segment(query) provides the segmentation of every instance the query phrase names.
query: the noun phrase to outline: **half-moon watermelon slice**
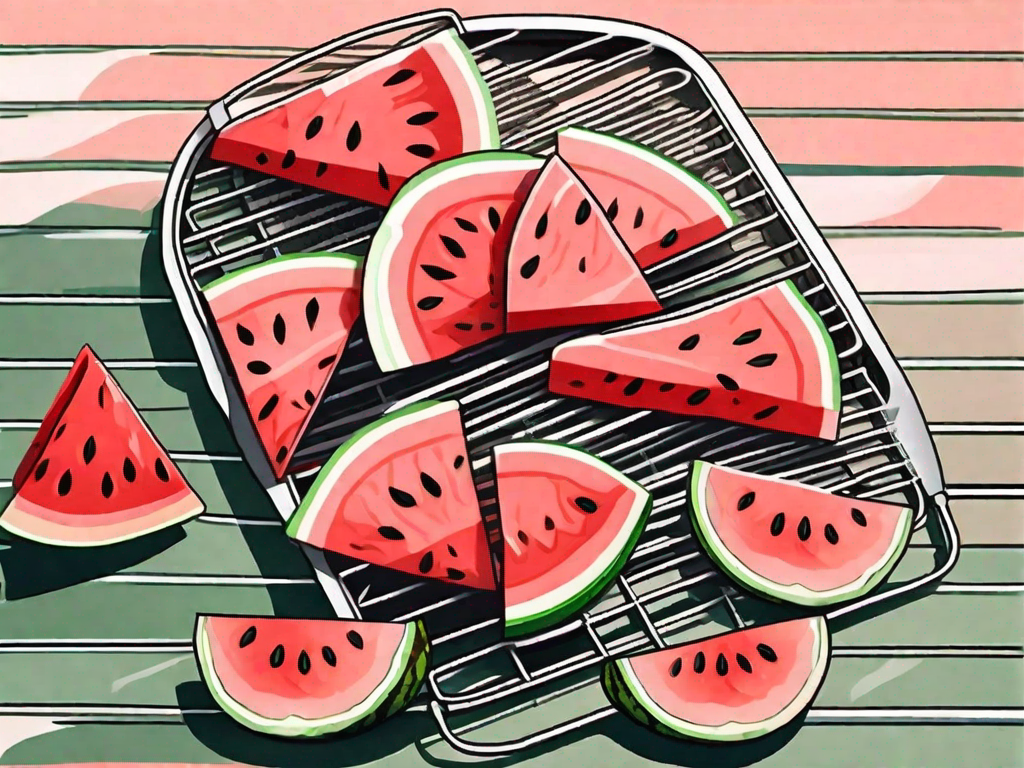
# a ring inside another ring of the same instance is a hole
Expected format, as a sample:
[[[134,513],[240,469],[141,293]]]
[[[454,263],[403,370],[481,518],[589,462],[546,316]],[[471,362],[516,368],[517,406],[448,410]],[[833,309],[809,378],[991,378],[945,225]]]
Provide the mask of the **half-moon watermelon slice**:
[[[659,311],[661,306],[630,253],[605,216],[595,198],[559,156],[555,155],[548,159],[533,186],[516,223],[509,248],[506,291],[506,324],[509,332],[611,322],[639,317]]]
[[[841,400],[838,361],[834,345],[821,319],[789,280],[696,314],[620,331],[570,340],[553,350],[548,388],[555,393],[633,408],[654,410],[687,416],[711,417],[777,431],[832,440],[837,438]]]
[[[287,526],[288,535],[313,546],[367,562],[414,575],[487,590],[495,589],[494,572],[481,512],[471,472],[458,402],[425,402],[396,411],[356,432],[326,463]]]
[[[196,622],[194,646],[201,675],[217,704],[232,718],[250,730],[283,737],[313,737],[336,733],[356,734],[404,709],[419,691],[430,663],[431,649],[422,622],[384,623],[342,620],[292,619],[268,617],[199,615]]]
[[[345,347],[360,306],[361,259],[342,254],[320,253],[280,257],[230,274],[206,286],[204,294],[260,440],[277,479],[283,477],[304,430]]]
[[[611,466],[584,451],[564,445],[537,441],[503,443],[494,448],[494,469],[504,546],[503,574],[506,636],[516,636],[535,632],[561,622],[584,608],[612,582],[629,558],[641,534],[652,505],[651,494]]]
[[[41,424],[13,479],[14,496],[0,517],[0,526],[16,536],[51,545],[78,547],[103,545],[126,541],[185,521],[200,514],[205,507],[91,347],[83,346]]]
[[[386,214],[372,242],[366,261],[364,308],[368,334],[378,364],[384,372],[441,359],[501,335],[505,329],[504,282],[507,248],[512,227],[542,160],[523,154],[503,152],[480,152],[439,164],[415,176],[401,191]]]
[[[863,596],[878,586],[893,569],[904,552],[912,530],[912,511],[898,505],[839,496],[796,482],[761,476],[698,461],[693,464],[688,501],[695,531],[709,554],[733,580],[758,594],[778,600],[809,606],[823,606]]]
[[[601,682],[610,701],[623,713],[651,730],[670,737],[722,742],[748,740],[766,735],[790,723],[812,703],[826,675],[830,657],[830,637],[824,617],[810,617],[729,632],[717,636],[608,662],[605,666]]]
[[[499,147],[498,130],[490,94],[468,49],[454,30],[445,30],[416,45],[404,47],[312,85],[282,102],[274,103],[227,126],[214,140],[211,153],[213,159],[380,205],[387,205],[407,179],[428,165],[466,153]]]
[[[558,152],[579,176],[597,198],[640,266],[645,268],[685,251],[722,233],[738,221],[726,201],[711,187],[693,175],[676,162],[644,146],[615,136],[574,127],[560,130],[557,139]]]

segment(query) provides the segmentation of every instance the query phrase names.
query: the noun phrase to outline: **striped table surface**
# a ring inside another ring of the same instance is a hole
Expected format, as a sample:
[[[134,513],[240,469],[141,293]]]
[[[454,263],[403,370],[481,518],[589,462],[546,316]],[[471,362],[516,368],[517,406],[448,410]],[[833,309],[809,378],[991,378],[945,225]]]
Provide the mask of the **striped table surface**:
[[[351,29],[426,8],[420,0],[309,0],[300,10],[284,0],[111,0],[103,3],[15,2],[0,23],[0,361],[0,506],[11,496],[10,477],[77,350],[86,341],[101,355],[206,503],[206,514],[182,528],[111,549],[103,558],[0,543],[0,764],[102,763],[419,766],[457,759],[434,739],[428,718],[414,713],[385,724],[375,738],[323,745],[295,745],[247,735],[215,711],[199,683],[188,640],[196,611],[328,615],[330,610],[304,558],[283,534],[274,510],[239,457],[237,445],[204,383],[163,273],[154,218],[171,161],[208,102],[284,57]],[[805,726],[761,743],[742,756],[651,740],[612,720],[593,733],[523,759],[534,766],[710,765],[730,760],[769,766],[941,768],[971,764],[1008,768],[1024,765],[1024,273],[1024,11],[1018,2],[871,1],[824,6],[809,0],[688,0],[627,6],[605,0],[520,0],[515,10],[632,17],[681,37],[708,53],[822,229],[912,382],[932,429],[964,547],[955,569],[934,593],[837,631],[835,660]],[[508,12],[507,2],[467,0],[453,4],[463,16]],[[935,553],[919,538],[898,569],[918,573]]]

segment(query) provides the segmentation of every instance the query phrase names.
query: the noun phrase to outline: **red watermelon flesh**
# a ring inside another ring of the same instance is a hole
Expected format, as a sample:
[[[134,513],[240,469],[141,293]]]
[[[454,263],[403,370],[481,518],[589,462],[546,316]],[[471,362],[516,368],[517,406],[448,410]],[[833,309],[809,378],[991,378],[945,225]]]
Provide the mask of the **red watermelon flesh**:
[[[539,175],[519,216],[509,247],[506,293],[507,328],[510,332],[609,322],[643,316],[660,310],[661,306],[620,237],[615,232],[593,196],[561,158],[556,155],[550,158]]]
[[[737,218],[723,198],[714,190],[674,161],[644,146],[607,134],[571,127],[558,132],[558,152],[579,176],[596,197],[640,266],[645,268],[685,251],[718,235],[737,222]]]
[[[468,50],[454,31],[448,29],[415,46],[399,49],[308,87],[283,102],[276,103],[227,126],[214,141],[211,158],[380,205],[387,205],[407,179],[428,165],[465,153],[498,147],[498,134],[490,95]]]
[[[496,588],[486,533],[470,468],[458,403],[454,402],[425,402],[399,410],[356,432],[325,464],[288,525],[288,535],[307,544],[377,565],[419,576],[487,590]]]
[[[800,435],[834,440],[838,433],[840,402],[838,360],[830,337],[821,320],[791,282],[784,281],[749,295],[690,316],[599,336],[584,337],[561,344],[553,353],[548,387],[555,393],[640,409],[647,409],[689,416],[709,417]]]
[[[83,346],[17,470],[13,482],[15,494],[0,518],[0,526],[18,536],[49,544],[65,546],[94,546],[124,541],[195,517],[205,509],[201,503],[112,376],[90,347]]]
[[[346,345],[350,331],[358,315],[362,269],[361,260],[341,254],[326,253],[284,256],[231,274],[206,286],[204,293],[261,442],[277,478],[282,478],[305,428]]]

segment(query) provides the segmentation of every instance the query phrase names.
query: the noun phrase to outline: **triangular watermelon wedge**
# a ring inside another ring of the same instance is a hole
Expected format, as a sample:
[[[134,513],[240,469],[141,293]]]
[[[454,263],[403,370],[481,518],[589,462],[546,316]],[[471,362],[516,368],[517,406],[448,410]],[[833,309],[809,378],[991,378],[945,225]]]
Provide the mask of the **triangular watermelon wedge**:
[[[661,306],[629,251],[610,223],[593,195],[559,156],[554,155],[546,162],[532,188],[516,224],[510,243],[506,287],[507,331],[512,332],[575,325],[606,323],[643,316],[660,310]]]
[[[388,205],[406,179],[427,166],[465,153],[499,147],[498,130],[491,97],[470,52],[454,30],[445,30],[414,46],[404,47],[313,84],[284,100],[273,103],[227,126],[215,139],[211,152],[212,159],[380,205]]]
[[[81,547],[119,543],[199,516],[204,506],[91,347],[83,346],[16,471],[13,482],[15,494],[0,518],[0,527],[17,536],[52,545]]]

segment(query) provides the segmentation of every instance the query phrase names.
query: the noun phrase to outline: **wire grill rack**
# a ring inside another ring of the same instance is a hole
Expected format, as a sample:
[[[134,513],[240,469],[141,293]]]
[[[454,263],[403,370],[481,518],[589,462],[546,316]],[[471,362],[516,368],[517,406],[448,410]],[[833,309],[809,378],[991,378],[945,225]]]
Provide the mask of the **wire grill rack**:
[[[199,288],[223,274],[290,252],[321,250],[363,253],[382,217],[382,209],[210,161],[207,150],[216,126],[345,68],[453,25],[462,33],[492,92],[504,148],[544,155],[553,151],[554,131],[568,124],[617,133],[670,155],[717,189],[738,214],[739,224],[708,243],[645,270],[666,310],[657,319],[694,313],[788,277],[824,319],[840,359],[842,406],[839,439],[831,444],[737,426],[573,401],[546,392],[546,360],[555,344],[595,329],[518,335],[495,341],[437,364],[386,374],[379,372],[362,329],[357,328],[290,467],[284,513],[306,492],[320,464],[353,432],[391,409],[424,399],[459,399],[481,502],[496,548],[499,542],[490,450],[496,443],[519,438],[560,440],[596,454],[654,492],[655,507],[633,555],[616,582],[582,617],[542,634],[513,642],[502,641],[498,597],[425,581],[328,554],[327,562],[351,613],[371,620],[424,619],[434,639],[439,665],[429,674],[429,704],[444,738],[461,751],[478,755],[507,754],[575,730],[612,712],[606,705],[564,720],[535,714],[539,704],[595,686],[603,659],[784,616],[785,610],[742,594],[715,570],[693,540],[685,510],[689,465],[694,458],[809,483],[833,492],[898,502],[913,508],[918,529],[934,518],[933,537],[944,554],[932,571],[832,613],[834,617],[909,590],[942,576],[956,557],[956,536],[938,489],[925,489],[916,467],[937,464],[933,454],[911,456],[895,425],[902,406],[894,406],[884,344],[865,342],[866,314],[840,298],[819,256],[810,249],[702,81],[678,53],[641,35],[624,34],[624,25],[596,22],[565,28],[572,21],[536,26],[487,20],[477,25],[442,12],[401,22],[302,55],[243,86],[215,105],[182,160],[180,203],[170,212],[173,271],[197,347],[212,352],[203,363],[208,379],[225,387],[224,363],[196,295]],[[264,462],[246,420],[232,419],[251,465]],[[467,742],[465,735],[502,721],[501,742]],[[237,392],[229,391],[230,409],[238,415]],[[506,721],[522,716],[519,728]]]

